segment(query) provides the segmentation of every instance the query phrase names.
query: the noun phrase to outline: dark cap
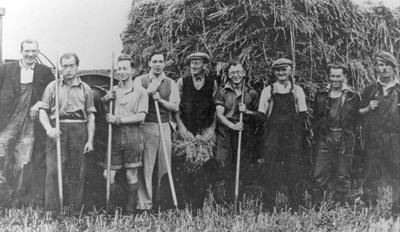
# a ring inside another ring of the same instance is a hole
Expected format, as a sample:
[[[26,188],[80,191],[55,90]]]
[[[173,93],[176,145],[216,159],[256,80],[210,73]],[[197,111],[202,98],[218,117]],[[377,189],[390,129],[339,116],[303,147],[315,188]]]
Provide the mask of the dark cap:
[[[195,53],[193,53],[188,56],[187,59],[188,61],[196,59],[202,59],[207,62],[209,62],[211,59],[211,57],[205,53],[199,52]]]
[[[391,54],[387,52],[382,51],[377,54],[375,59],[378,61],[379,60],[381,61],[390,63],[393,67],[397,67],[398,65],[396,58]]]
[[[294,65],[292,64],[294,63],[290,60],[285,58],[280,58],[273,62],[272,66],[270,67],[273,69],[281,67],[290,66]]]

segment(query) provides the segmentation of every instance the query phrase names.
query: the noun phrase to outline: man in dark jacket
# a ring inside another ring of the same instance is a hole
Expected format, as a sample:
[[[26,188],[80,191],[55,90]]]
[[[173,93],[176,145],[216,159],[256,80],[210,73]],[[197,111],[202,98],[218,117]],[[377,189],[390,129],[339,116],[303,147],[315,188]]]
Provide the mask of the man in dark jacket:
[[[33,151],[37,151],[44,150],[44,132],[37,122],[38,115],[41,97],[45,88],[54,78],[51,69],[46,66],[36,63],[36,58],[40,51],[37,41],[28,39],[21,42],[21,49],[22,59],[19,61],[0,65],[0,182],[3,182],[2,186],[11,185],[14,193],[21,189],[23,168],[31,159]],[[2,204],[6,202],[0,202]]]
[[[356,92],[346,84],[346,80],[348,71],[345,66],[337,64],[331,64],[329,67],[330,84],[320,91],[316,92],[313,111],[314,130],[316,133],[316,155],[314,175],[315,183],[313,190],[313,199],[314,203],[320,203],[324,198],[324,192],[327,188],[330,181],[334,181],[334,201],[344,203],[347,199],[350,188],[350,170],[352,166],[352,159],[354,151],[356,122],[358,121],[358,113],[360,98]]]
[[[397,61],[393,55],[387,52],[379,52],[376,57],[376,63],[379,76],[377,81],[371,84],[365,88],[362,94],[362,98],[361,107],[359,111],[365,118],[365,122],[364,132],[367,156],[366,161],[365,181],[363,185],[363,201],[370,205],[376,205],[378,196],[378,185],[383,177],[389,177],[388,183],[392,186],[392,213],[395,215],[399,213],[399,206],[400,196],[399,192],[400,178],[400,112],[399,108],[400,104],[400,85],[398,80],[395,76],[395,71],[398,66]]]

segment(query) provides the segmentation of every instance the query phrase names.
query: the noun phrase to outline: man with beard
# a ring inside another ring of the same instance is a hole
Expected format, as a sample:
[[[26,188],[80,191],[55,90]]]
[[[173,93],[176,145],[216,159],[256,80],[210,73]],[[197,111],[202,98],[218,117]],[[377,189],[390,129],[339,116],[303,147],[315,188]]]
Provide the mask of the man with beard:
[[[106,118],[107,122],[113,124],[112,148],[111,161],[110,184],[111,200],[114,201],[116,188],[115,177],[117,170],[124,168],[126,169],[126,175],[128,183],[127,192],[128,197],[126,209],[128,213],[132,213],[136,210],[136,206],[138,186],[138,168],[142,166],[143,142],[142,122],[144,121],[148,108],[148,95],[144,89],[139,85],[134,86],[132,78],[135,72],[132,58],[127,55],[122,55],[118,58],[117,69],[119,85],[113,87],[112,91],[102,98],[103,102],[108,102],[113,99],[115,101],[113,114],[107,114]],[[107,178],[107,170],[104,170],[104,177]]]
[[[186,59],[190,61],[190,69],[191,75],[180,78],[177,82],[178,87],[181,99],[180,107],[180,111],[176,113],[175,117],[177,122],[179,135],[183,138],[192,137],[198,135],[202,135],[203,139],[207,141],[207,140],[211,139],[214,134],[215,126],[216,122],[214,114],[215,109],[213,101],[215,95],[218,90],[218,86],[215,80],[208,76],[206,76],[205,68],[206,64],[210,61],[210,57],[204,53],[193,53]]]
[[[217,151],[216,158],[218,159],[222,166],[224,173],[223,179],[218,182],[215,187],[215,197],[217,202],[223,202],[225,197],[225,187],[228,176],[233,176],[232,174],[235,170],[236,165],[239,131],[242,131],[241,152],[244,163],[248,162],[250,157],[247,157],[249,149],[249,142],[252,138],[251,133],[250,120],[257,115],[256,111],[258,104],[258,93],[251,87],[245,83],[245,76],[246,74],[241,64],[237,62],[230,62],[228,66],[228,71],[229,81],[225,86],[225,87],[219,90],[215,99],[216,111],[218,120],[217,131]],[[240,113],[243,113],[243,122],[240,122]],[[243,104],[241,101],[243,95]]]
[[[358,113],[360,98],[358,94],[351,88],[347,84],[347,67],[337,64],[329,64],[329,72],[330,84],[321,91],[317,92],[314,100],[313,117],[313,126],[316,136],[316,155],[314,175],[315,183],[313,190],[313,202],[319,205],[324,199],[324,191],[326,191],[330,181],[334,182],[334,196],[333,200],[336,202],[344,203],[348,200],[348,196],[350,189],[350,172],[354,152],[355,136],[355,131],[358,119]]]
[[[276,193],[280,184],[284,184],[287,188],[288,203],[290,207],[296,208],[301,201],[301,191],[300,186],[302,177],[301,164],[301,151],[302,131],[307,108],[304,91],[300,86],[294,84],[292,73],[292,61],[288,59],[283,58],[275,60],[271,67],[277,79],[273,84],[266,87],[261,94],[258,111],[268,117],[265,130],[264,141],[262,149],[262,155],[265,167],[262,169],[267,173],[263,175],[266,179],[264,182],[264,200],[267,207],[275,204]]]
[[[40,99],[46,86],[54,79],[51,69],[43,65],[36,63],[37,56],[40,52],[38,44],[35,40],[28,39],[21,42],[21,49],[22,59],[19,61],[0,65],[0,164],[0,184],[7,189],[9,183],[15,194],[21,188],[22,180],[22,174],[24,167],[30,160],[34,151],[40,151],[44,149],[44,140],[40,140],[44,136],[44,131],[36,121],[38,115],[40,103]],[[0,205],[7,204],[0,199]],[[5,198],[8,194],[2,193],[1,196]]]
[[[362,200],[373,207],[377,204],[379,183],[383,177],[388,177],[388,182],[392,187],[392,213],[396,216],[399,212],[399,204],[400,196],[399,192],[400,178],[400,114],[399,108],[400,104],[400,85],[398,80],[395,76],[396,67],[398,67],[397,61],[393,55],[387,52],[381,52],[377,53],[376,60],[377,69],[379,76],[377,81],[367,86],[362,93],[362,98],[361,107],[359,111],[365,118],[364,132],[366,148],[366,165],[365,178],[363,186],[363,193]]]
[[[79,59],[77,55],[73,53],[66,53],[61,56],[60,61],[62,78],[52,82],[47,86],[43,95],[42,100],[44,104],[39,111],[39,119],[45,130],[48,136],[46,144],[46,180],[45,209],[51,211],[59,211],[60,207],[58,198],[57,159],[56,140],[60,136],[61,152],[61,162],[64,203],[65,206],[73,206],[72,210],[80,210],[81,208],[86,172],[86,159],[85,154],[93,151],[93,142],[95,127],[95,119],[94,112],[96,112],[93,100],[94,97],[91,88],[86,83],[82,82],[77,74],[79,65]],[[59,91],[59,108],[60,130],[59,132],[55,126],[56,114],[55,103],[56,85],[58,85]]]
[[[143,86],[149,95],[148,113],[143,124],[144,141],[143,172],[140,171],[139,180],[138,203],[137,210],[151,210],[153,206],[153,173],[156,165],[157,169],[157,174],[155,186],[156,192],[155,200],[159,202],[160,196],[160,187],[161,179],[167,172],[166,162],[171,163],[171,131],[169,122],[171,117],[170,113],[179,111],[179,104],[180,100],[178,88],[175,82],[170,78],[166,76],[164,72],[165,64],[165,56],[163,52],[159,51],[154,51],[149,57],[149,62],[150,72],[135,79],[135,85]],[[168,160],[165,159],[160,132],[159,132],[157,115],[154,101],[158,101],[161,121],[161,125],[164,136]]]

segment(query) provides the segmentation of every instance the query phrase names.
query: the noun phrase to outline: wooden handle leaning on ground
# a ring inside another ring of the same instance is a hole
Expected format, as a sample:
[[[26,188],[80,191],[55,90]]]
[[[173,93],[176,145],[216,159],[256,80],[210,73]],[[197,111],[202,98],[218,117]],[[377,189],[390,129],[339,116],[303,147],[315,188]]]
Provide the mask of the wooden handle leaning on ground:
[[[159,131],[161,138],[164,156],[167,168],[167,172],[169,180],[171,191],[171,192],[173,199],[174,205],[177,209],[178,206],[177,201],[176,194],[173,181],[171,169],[171,165],[170,165],[168,157],[167,152],[164,135],[163,132],[161,119],[159,107],[158,102],[157,100],[154,101],[155,105],[157,118],[158,121]]]
[[[108,215],[109,210],[110,192],[110,182],[111,162],[111,155],[112,149],[111,151],[112,141],[112,124],[108,122],[108,132],[107,151],[107,166],[106,195],[106,214]],[[110,79],[110,94],[113,88],[114,72],[114,52],[112,52],[111,74]],[[109,113],[112,114],[113,112],[113,100],[110,100],[109,107]]]

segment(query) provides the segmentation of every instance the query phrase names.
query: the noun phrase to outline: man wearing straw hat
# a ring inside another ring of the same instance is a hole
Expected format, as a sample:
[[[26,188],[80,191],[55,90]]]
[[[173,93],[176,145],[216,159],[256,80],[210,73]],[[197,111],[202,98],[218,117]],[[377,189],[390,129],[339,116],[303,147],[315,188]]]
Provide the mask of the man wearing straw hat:
[[[314,102],[313,115],[313,128],[315,132],[316,144],[316,155],[314,175],[315,183],[313,189],[313,202],[319,205],[324,200],[324,194],[330,182],[334,182],[334,194],[333,198],[334,202],[345,203],[348,199],[348,195],[350,191],[350,170],[352,166],[352,161],[354,153],[355,135],[355,130],[359,119],[358,114],[360,99],[359,95],[352,88],[347,85],[347,76],[348,70],[344,65],[338,64],[331,64],[328,66],[330,83],[316,94]]]
[[[16,62],[12,62],[0,65],[0,184],[1,198],[9,196],[6,192],[9,183],[16,198],[22,186],[22,181],[24,166],[30,162],[33,153],[37,153],[44,149],[45,140],[41,139],[45,134],[43,130],[37,122],[40,103],[40,99],[46,86],[54,79],[51,69],[44,65],[36,63],[37,56],[40,52],[38,42],[29,38],[21,42],[21,51],[22,59]],[[0,205],[6,204],[8,200],[4,201],[0,198]],[[24,176],[28,177],[30,173]]]
[[[181,99],[180,106],[180,110],[175,117],[177,122],[179,135],[183,138],[189,137],[193,137],[200,134],[206,141],[212,138],[216,126],[215,115],[214,116],[215,109],[213,100],[218,90],[218,86],[215,80],[206,75],[205,65],[212,59],[207,54],[200,52],[194,53],[187,57],[187,59],[190,63],[190,75],[178,79],[177,83]]]
[[[56,140],[60,136],[61,152],[61,156],[63,184],[64,206],[73,206],[72,210],[80,210],[81,208],[86,172],[86,153],[93,151],[93,142],[95,127],[95,118],[94,114],[95,110],[92,90],[86,83],[82,82],[77,74],[79,65],[79,57],[74,53],[65,53],[60,57],[61,71],[62,78],[49,84],[45,90],[42,99],[43,105],[39,112],[39,118],[48,136],[46,144],[46,163],[45,206],[46,210],[59,211],[60,206],[58,197],[57,160]],[[56,85],[58,85],[59,91],[59,108],[60,132],[55,127],[56,114],[55,103]]]
[[[378,75],[378,80],[365,88],[362,94],[362,98],[361,107],[359,111],[365,118],[364,132],[366,148],[366,162],[365,181],[363,185],[363,193],[362,200],[367,204],[373,206],[377,205],[379,183],[383,177],[388,177],[388,182],[392,187],[392,214],[396,216],[399,212],[399,206],[400,196],[399,192],[400,178],[400,112],[399,108],[400,104],[400,86],[399,81],[396,77],[396,70],[398,63],[394,56],[390,53],[381,51],[375,57]]]
[[[271,68],[277,79],[273,84],[266,87],[261,94],[258,111],[268,117],[265,130],[264,141],[262,148],[262,155],[265,167],[263,170],[267,173],[263,176],[268,179],[265,180],[264,193],[263,197],[267,206],[271,206],[275,204],[275,195],[278,187],[281,183],[285,184],[288,190],[288,204],[292,207],[297,207],[301,200],[301,194],[299,186],[301,178],[301,148],[302,132],[305,116],[307,109],[304,92],[302,88],[294,83],[292,71],[293,64],[291,60],[284,58],[280,58],[273,62]]]
[[[158,201],[160,198],[160,187],[161,179],[168,171],[166,162],[171,163],[171,131],[169,122],[171,117],[171,112],[177,112],[179,109],[179,104],[180,100],[178,88],[175,81],[165,75],[164,71],[165,65],[165,54],[161,51],[154,51],[149,57],[149,61],[150,73],[135,78],[135,85],[140,85],[144,87],[149,95],[148,113],[143,124],[144,142],[143,169],[139,176],[139,182],[138,201],[137,210],[151,210],[153,206],[153,184],[152,180],[155,166],[157,170],[157,174],[155,186],[156,192],[155,200]],[[166,147],[166,155],[164,152],[161,135],[159,129],[155,100],[159,106],[161,126]]]
[[[241,153],[244,157],[243,162],[250,161],[249,159],[247,151],[249,151],[248,143],[251,139],[250,122],[257,114],[256,110],[258,106],[258,92],[245,82],[245,76],[246,74],[241,63],[235,62],[230,62],[228,65],[228,72],[229,80],[225,87],[219,90],[215,98],[216,112],[218,120],[217,131],[217,151],[216,157],[221,164],[224,171],[224,175],[221,180],[216,183],[215,188],[215,197],[217,202],[223,202],[225,197],[225,188],[227,176],[231,176],[235,168],[237,156],[239,131],[243,133],[241,144]],[[243,121],[240,123],[240,114],[243,113]]]
[[[118,57],[117,68],[119,85],[113,87],[112,91],[102,98],[104,104],[114,99],[114,109],[113,114],[107,114],[106,118],[107,122],[113,124],[111,163],[110,184],[111,200],[115,200],[116,185],[115,180],[116,171],[125,168],[128,185],[127,190],[128,198],[126,207],[127,213],[132,213],[136,210],[136,206],[138,187],[138,168],[142,166],[143,146],[144,141],[143,136],[142,125],[148,110],[148,95],[144,89],[139,85],[134,86],[132,78],[135,72],[133,60],[129,55],[122,55]],[[107,179],[107,170],[105,170],[104,175]]]

